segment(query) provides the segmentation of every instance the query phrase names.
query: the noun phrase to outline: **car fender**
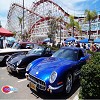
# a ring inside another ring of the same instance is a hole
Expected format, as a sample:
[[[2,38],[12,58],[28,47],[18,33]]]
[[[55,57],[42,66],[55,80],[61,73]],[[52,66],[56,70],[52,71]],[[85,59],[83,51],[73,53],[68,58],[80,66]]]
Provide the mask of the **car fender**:
[[[7,58],[10,56],[9,55],[5,55],[2,59],[1,63],[2,61],[2,65],[3,63],[5,66],[6,62]]]

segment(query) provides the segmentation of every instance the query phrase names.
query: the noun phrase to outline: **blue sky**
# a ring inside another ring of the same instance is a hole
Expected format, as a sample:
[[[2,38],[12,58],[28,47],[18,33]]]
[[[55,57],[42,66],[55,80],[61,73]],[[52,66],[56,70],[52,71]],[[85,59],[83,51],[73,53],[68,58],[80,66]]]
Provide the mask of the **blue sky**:
[[[52,0],[55,2],[59,5],[67,12],[72,14],[75,13],[73,14],[83,13],[85,9],[95,10],[94,9],[97,11],[100,11],[100,0]],[[22,3],[23,0],[5,0],[1,0],[0,5],[0,20],[3,27],[6,27],[7,17],[7,13],[8,15],[9,8],[11,4],[11,3],[15,2]],[[25,5],[28,7],[32,6],[31,5],[34,0],[24,0],[25,1]]]

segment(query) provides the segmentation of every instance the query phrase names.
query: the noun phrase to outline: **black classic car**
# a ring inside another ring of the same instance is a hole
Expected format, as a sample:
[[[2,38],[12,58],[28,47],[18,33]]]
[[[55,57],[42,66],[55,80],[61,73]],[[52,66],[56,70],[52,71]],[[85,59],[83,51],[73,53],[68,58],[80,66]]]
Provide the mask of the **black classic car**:
[[[21,73],[26,71],[26,69],[27,65],[33,61],[34,60],[40,57],[48,57],[52,55],[51,49],[50,48],[38,46],[38,47],[31,50],[27,53],[25,54],[26,53],[13,54],[12,56],[8,57],[7,62],[6,60],[7,68],[8,72],[12,73],[13,72]]]
[[[0,49],[0,63],[2,64],[6,64],[6,60],[9,56],[10,55],[11,55],[15,53],[23,52],[27,52],[33,48],[34,48],[34,47],[36,44],[32,42],[17,42],[13,44],[12,48],[10,48]]]

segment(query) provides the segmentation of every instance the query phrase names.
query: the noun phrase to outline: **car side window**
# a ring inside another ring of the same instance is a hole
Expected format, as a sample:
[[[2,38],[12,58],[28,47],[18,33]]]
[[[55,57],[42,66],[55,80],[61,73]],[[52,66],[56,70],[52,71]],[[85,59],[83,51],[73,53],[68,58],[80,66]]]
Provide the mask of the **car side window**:
[[[46,48],[46,52],[50,53],[51,51],[51,49],[50,48]]]
[[[27,44],[26,47],[26,49],[31,49],[35,46],[32,44]]]
[[[79,49],[78,58],[79,59],[82,57],[84,57],[84,55],[81,49],[80,51]]]

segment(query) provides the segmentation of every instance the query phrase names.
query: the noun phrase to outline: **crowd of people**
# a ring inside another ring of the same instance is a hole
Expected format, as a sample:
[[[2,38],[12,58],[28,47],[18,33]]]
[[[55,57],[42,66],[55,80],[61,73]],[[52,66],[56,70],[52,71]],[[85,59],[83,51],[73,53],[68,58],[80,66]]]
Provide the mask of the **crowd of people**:
[[[70,46],[68,47],[73,46],[83,48],[87,50],[89,50],[93,52],[97,52],[100,51],[100,44],[98,45],[95,43],[94,42],[90,43],[79,43],[78,41],[76,42],[69,42],[67,43],[63,42],[62,45],[59,41],[57,44],[58,49],[59,48],[63,46]],[[2,48],[11,47],[12,45],[13,44],[9,44],[5,38],[3,39],[0,38],[0,48]],[[47,45],[52,45],[50,43]],[[46,42],[46,44],[47,44],[47,43]]]
[[[95,43],[94,42],[90,43],[83,43],[75,42],[71,42],[65,43],[65,42],[61,44],[59,42],[57,45],[58,47],[65,46],[70,46],[68,47],[73,46],[83,48],[87,50],[89,50],[93,52],[97,52],[100,51],[100,43],[99,46]]]

